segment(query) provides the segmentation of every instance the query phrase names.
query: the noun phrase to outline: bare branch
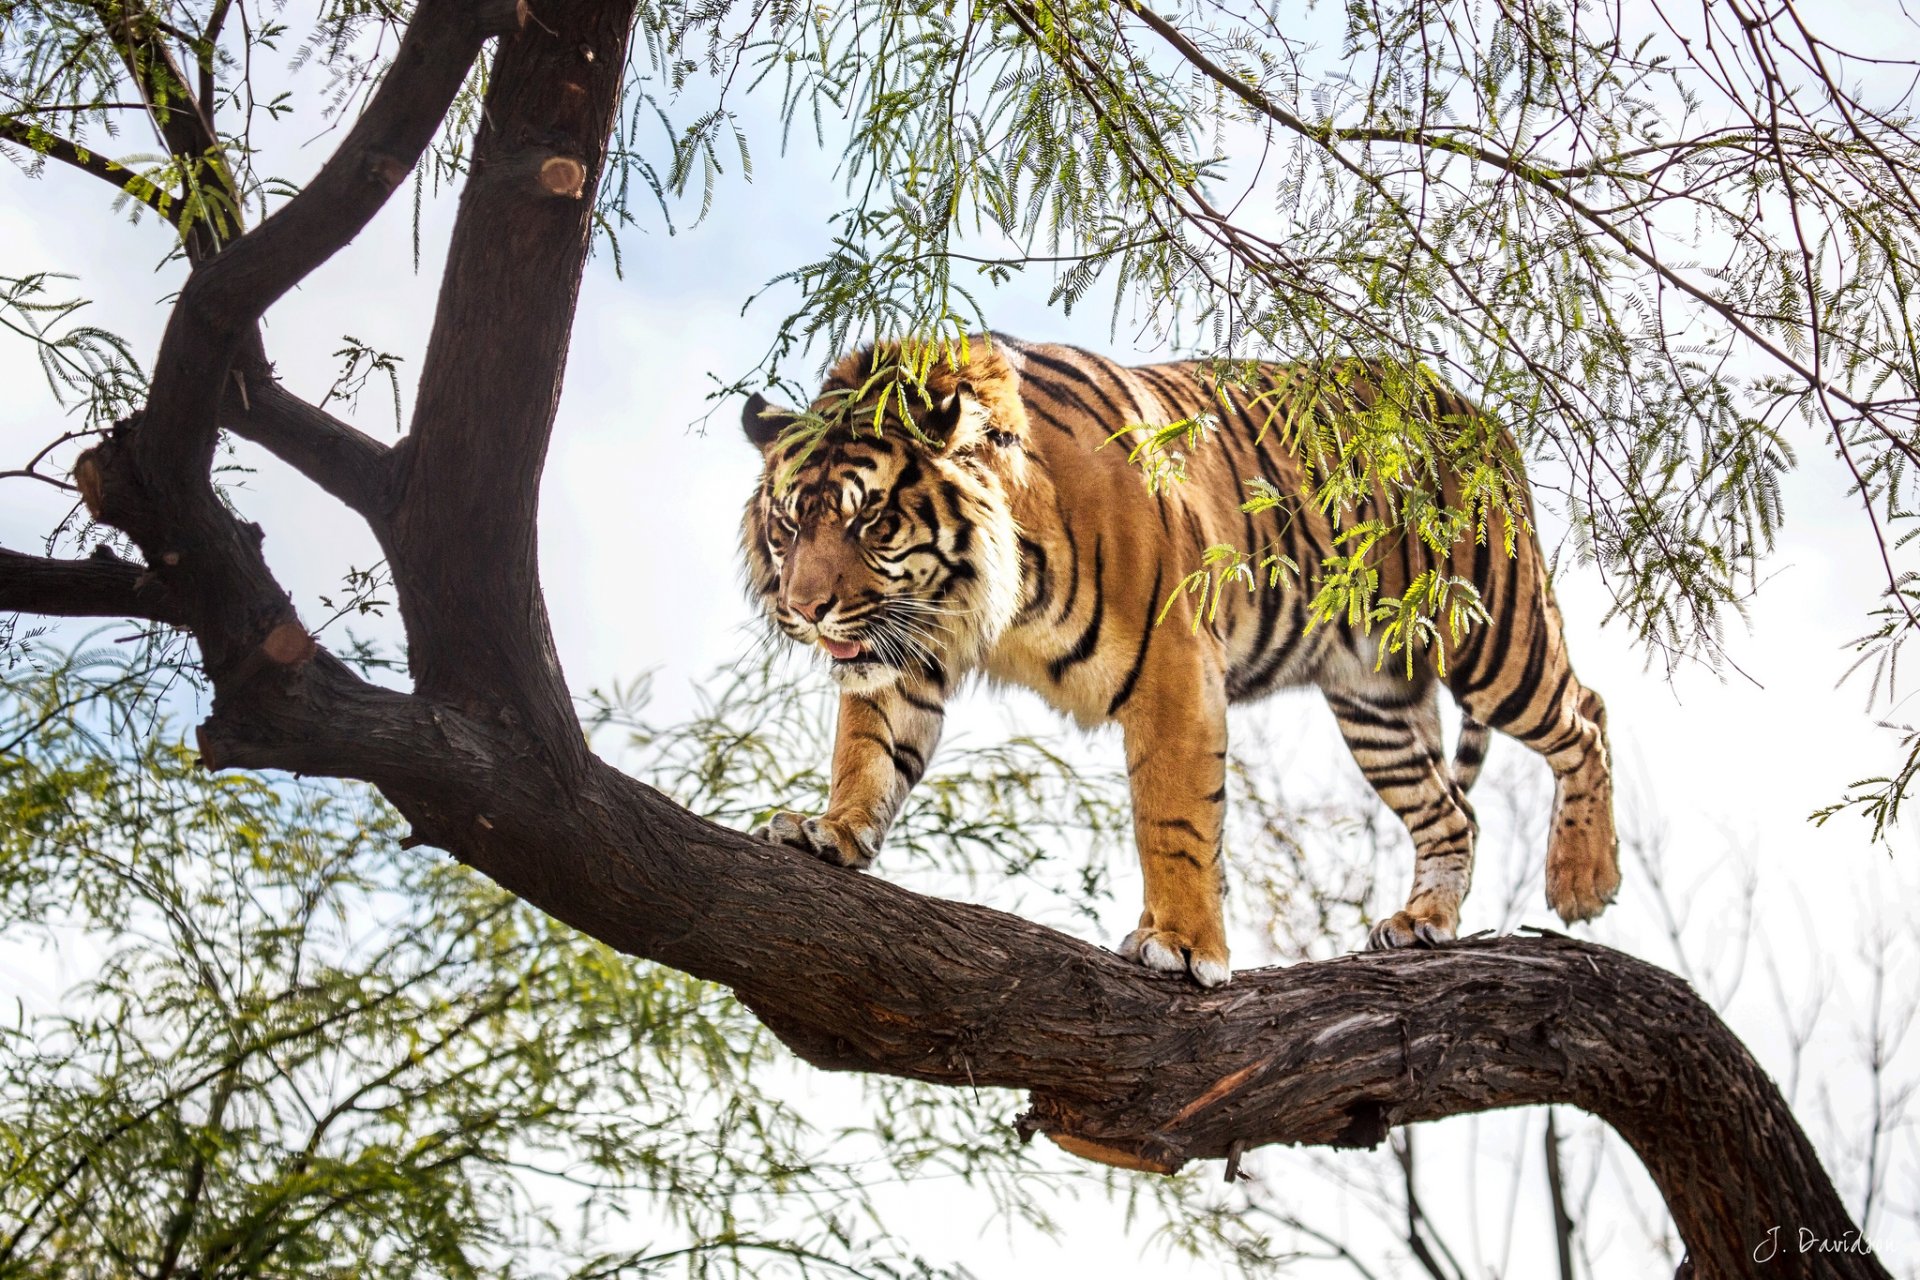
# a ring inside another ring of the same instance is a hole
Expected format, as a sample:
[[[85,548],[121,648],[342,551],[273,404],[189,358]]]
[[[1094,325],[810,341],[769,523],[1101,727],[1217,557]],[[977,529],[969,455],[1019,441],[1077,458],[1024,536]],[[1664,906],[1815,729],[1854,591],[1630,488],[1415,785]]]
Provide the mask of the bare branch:
[[[377,531],[384,528],[388,505],[391,449],[284,388],[264,361],[245,357],[235,365],[233,382],[222,408],[220,425],[234,434],[262,446],[373,524]]]
[[[0,613],[18,612],[65,617],[136,617],[181,626],[186,618],[152,574],[103,547],[84,560],[64,560],[32,556],[0,548]]]
[[[1572,1238],[1575,1225],[1567,1209],[1565,1191],[1560,1159],[1560,1142],[1554,1109],[1549,1106],[1544,1140],[1546,1169],[1553,1215],[1560,1280],[1575,1280],[1572,1252]]]

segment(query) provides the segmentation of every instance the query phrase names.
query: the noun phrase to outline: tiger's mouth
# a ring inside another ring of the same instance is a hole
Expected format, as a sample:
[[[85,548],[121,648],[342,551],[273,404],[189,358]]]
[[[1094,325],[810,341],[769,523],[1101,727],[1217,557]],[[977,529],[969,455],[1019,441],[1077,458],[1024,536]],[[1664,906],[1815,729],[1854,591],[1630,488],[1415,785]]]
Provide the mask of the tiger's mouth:
[[[860,642],[837,640],[821,634],[819,644],[836,663],[853,663],[861,659],[865,652],[865,647]]]

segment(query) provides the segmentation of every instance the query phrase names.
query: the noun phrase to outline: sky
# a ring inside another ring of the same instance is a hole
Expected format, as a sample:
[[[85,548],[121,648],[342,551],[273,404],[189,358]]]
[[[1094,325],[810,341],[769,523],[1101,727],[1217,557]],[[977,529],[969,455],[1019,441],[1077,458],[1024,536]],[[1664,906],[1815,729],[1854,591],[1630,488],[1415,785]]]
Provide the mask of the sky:
[[[1859,1061],[1873,1001],[1872,955],[1888,957],[1893,1001],[1911,1001],[1920,960],[1920,866],[1911,825],[1877,845],[1853,815],[1816,827],[1807,815],[1896,758],[1859,681],[1840,683],[1879,579],[1868,531],[1821,442],[1801,437],[1783,536],[1744,622],[1733,620],[1725,646],[1739,672],[1685,666],[1670,675],[1605,618],[1610,597],[1595,572],[1567,562],[1556,584],[1577,670],[1608,702],[1627,833],[1660,846],[1678,919],[1669,921],[1632,858],[1621,899],[1600,921],[1572,932],[1687,971],[1783,1086],[1797,1080],[1794,1101],[1850,1206],[1859,1207],[1866,1078]],[[761,632],[740,588],[736,528],[760,459],[738,434],[738,404],[705,398],[757,360],[791,298],[776,292],[745,306],[771,277],[822,252],[837,199],[830,158],[803,144],[782,157],[765,112],[749,106],[755,179],[726,174],[707,220],[676,207],[677,235],[654,222],[624,235],[621,272],[600,252],[584,282],[559,423],[542,485],[541,560],[556,641],[571,685],[580,691],[652,671],[661,716],[690,707],[698,681],[749,652]],[[427,202],[418,270],[404,197],[269,314],[265,341],[287,385],[314,400],[332,383],[343,337],[403,355],[402,395],[410,407],[452,202]],[[163,264],[165,231],[150,218],[133,226],[96,181],[52,166],[37,181],[0,169],[0,273],[72,272],[72,292],[97,300],[89,315],[150,359],[179,270]],[[1514,1112],[1422,1128],[1433,1165],[1467,1175],[1429,1178],[1427,1212],[1463,1224],[1456,1238],[1482,1241],[1475,1275],[1500,1262],[1503,1223],[1514,1217],[1513,1275],[1545,1274],[1551,1247],[1537,1167],[1541,1116]],[[240,508],[266,528],[268,560],[313,626],[348,568],[372,566],[379,552],[346,511],[265,454],[241,444]],[[980,1274],[1043,1275],[1092,1256],[1121,1276],[1142,1270],[1140,1241],[1118,1232],[1119,1211],[1084,1205],[1068,1245],[981,1231],[977,1217],[905,1204],[924,1252],[967,1259]],[[1235,740],[1270,742],[1295,794],[1353,795],[1359,779],[1317,694],[1291,691],[1234,715]],[[1463,932],[1519,923],[1560,928],[1539,897],[1537,857],[1499,804],[1482,804],[1487,830],[1478,894],[1467,899]],[[991,323],[1023,338],[1074,342],[1123,358],[1165,358],[1109,331],[1104,304],[1068,318],[1045,306],[1048,278],[1034,273],[988,295]],[[1649,1274],[1641,1219],[1657,1212],[1625,1154],[1604,1167],[1591,1231],[1601,1277]],[[63,424],[25,344],[0,342],[0,470],[16,465]],[[1895,1274],[1920,1275],[1920,1135],[1910,1121],[1886,1142],[1894,1196],[1868,1234]],[[1248,1165],[1272,1192],[1333,1222],[1358,1211],[1336,1181],[1372,1176],[1360,1162],[1263,1152]],[[955,721],[969,737],[1065,727],[1032,695],[976,689]],[[33,550],[67,505],[51,488],[0,482],[0,546]],[[280,169],[311,173],[334,138],[302,116],[267,137]],[[1488,772],[1536,808],[1549,783],[1543,765],[1501,740]],[[1127,929],[1132,869],[1117,866],[1118,901],[1096,927],[1065,913],[1047,922],[1109,945]],[[383,440],[395,435],[384,386],[340,412]],[[0,983],[56,991],[72,974],[19,968],[53,961],[0,957]],[[1502,918],[1493,887],[1510,879],[1509,856],[1532,878],[1533,894],[1520,920]],[[1803,1068],[1795,1069],[1788,1024],[1806,1001],[1821,1009]],[[1411,854],[1400,835],[1381,874],[1384,895],[1401,893]],[[1888,1078],[1920,1079],[1920,1035],[1898,1047]],[[1565,535],[1558,513],[1542,512],[1542,538],[1551,553]],[[1076,738],[1091,755],[1118,753],[1117,735]],[[1237,963],[1258,962],[1255,942],[1236,939]],[[820,678],[801,655],[789,665],[797,681]]]

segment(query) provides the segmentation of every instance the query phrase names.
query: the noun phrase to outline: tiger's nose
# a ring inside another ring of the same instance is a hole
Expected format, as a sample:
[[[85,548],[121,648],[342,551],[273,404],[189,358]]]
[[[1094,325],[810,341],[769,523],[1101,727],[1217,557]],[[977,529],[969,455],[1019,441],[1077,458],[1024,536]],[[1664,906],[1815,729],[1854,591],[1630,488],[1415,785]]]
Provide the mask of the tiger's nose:
[[[835,604],[835,597],[830,595],[823,599],[815,600],[796,600],[791,603],[792,609],[808,622],[816,622]]]

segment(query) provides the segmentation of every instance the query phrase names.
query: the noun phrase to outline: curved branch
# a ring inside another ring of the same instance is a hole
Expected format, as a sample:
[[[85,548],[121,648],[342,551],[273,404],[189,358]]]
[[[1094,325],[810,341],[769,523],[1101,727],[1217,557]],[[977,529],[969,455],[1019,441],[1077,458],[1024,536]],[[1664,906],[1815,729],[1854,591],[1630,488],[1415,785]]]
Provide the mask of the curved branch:
[[[395,61],[405,71],[387,76],[340,146],[310,182],[279,210],[197,269],[182,290],[155,362],[145,435],[154,444],[149,456],[165,451],[178,467],[204,472],[212,456],[215,419],[228,368],[244,335],[274,301],[352,240],[377,213],[423,153],[463,84],[488,32],[459,0],[423,0],[406,32]]]

